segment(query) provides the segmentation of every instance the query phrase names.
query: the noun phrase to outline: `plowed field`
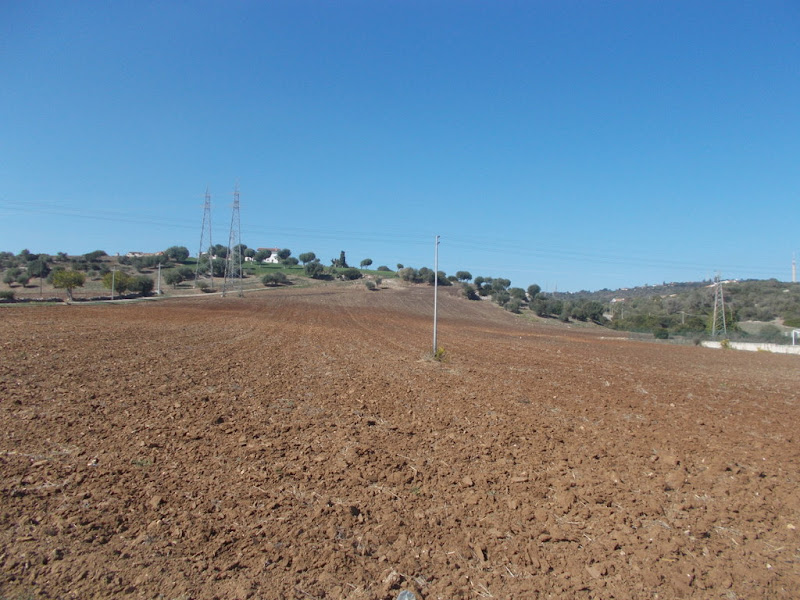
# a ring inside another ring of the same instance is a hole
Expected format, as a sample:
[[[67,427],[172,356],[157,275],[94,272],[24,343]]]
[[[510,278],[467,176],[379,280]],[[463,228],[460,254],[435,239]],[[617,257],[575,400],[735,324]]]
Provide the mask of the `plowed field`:
[[[200,298],[111,305],[3,307],[0,316],[0,598],[272,598],[395,599],[405,589],[420,599],[495,598],[796,598],[800,592],[799,358],[617,339],[607,330],[586,326],[567,327],[512,315],[490,305],[441,293],[439,340],[448,353],[443,363],[425,358],[431,347],[431,287],[409,287],[369,292],[362,286],[264,290],[245,298]]]

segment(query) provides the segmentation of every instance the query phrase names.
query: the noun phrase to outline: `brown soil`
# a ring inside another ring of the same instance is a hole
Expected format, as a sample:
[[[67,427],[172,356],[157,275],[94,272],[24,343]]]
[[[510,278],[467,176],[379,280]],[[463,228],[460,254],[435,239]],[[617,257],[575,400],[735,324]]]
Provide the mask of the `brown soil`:
[[[799,377],[797,357],[723,351],[614,338],[601,328],[557,326],[511,315],[489,305],[442,294],[439,335],[448,357],[442,364],[425,358],[431,343],[431,288],[413,287],[369,292],[362,286],[266,290],[247,298],[198,298],[125,305],[6,307],[0,311],[0,598],[315,598],[394,599],[404,589],[421,598],[793,598],[800,587],[800,506],[797,433]]]

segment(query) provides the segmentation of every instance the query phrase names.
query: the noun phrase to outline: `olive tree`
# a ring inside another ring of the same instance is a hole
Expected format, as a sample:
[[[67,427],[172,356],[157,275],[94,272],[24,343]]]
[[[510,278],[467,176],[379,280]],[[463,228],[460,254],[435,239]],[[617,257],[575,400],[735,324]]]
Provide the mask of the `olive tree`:
[[[315,279],[319,279],[323,277],[325,271],[324,267],[318,259],[315,259],[305,264],[304,269],[306,274],[310,277]]]
[[[166,272],[164,276],[164,280],[166,284],[171,285],[176,289],[179,284],[184,281],[184,278],[180,272],[176,269],[173,269]]]
[[[188,249],[183,246],[174,246],[167,248],[164,252],[167,258],[176,262],[183,262],[188,259],[190,254]]]
[[[131,289],[131,286],[134,278],[125,272],[123,271],[108,271],[102,278],[102,282],[104,287],[112,291],[112,293],[121,294]]]
[[[304,266],[309,263],[315,260],[316,256],[314,252],[304,252],[306,253],[301,253],[298,257],[300,261]]]
[[[263,276],[262,281],[263,285],[268,286],[273,286],[284,285],[289,283],[287,276],[282,272],[276,272],[274,273],[269,273]]]
[[[77,287],[82,287],[85,282],[85,274],[79,271],[73,270],[58,270],[53,273],[53,279],[52,283],[55,288],[60,289],[65,289],[67,293],[69,300],[73,301],[73,290]]]

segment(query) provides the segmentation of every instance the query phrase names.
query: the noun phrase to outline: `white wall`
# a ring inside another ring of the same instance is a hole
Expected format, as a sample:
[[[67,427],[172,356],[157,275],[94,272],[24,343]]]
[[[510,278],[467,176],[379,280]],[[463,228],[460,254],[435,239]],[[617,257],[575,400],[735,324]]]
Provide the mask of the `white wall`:
[[[765,351],[769,352],[800,355],[800,345],[794,346],[766,343],[736,342],[730,342],[729,344],[732,349],[752,351]],[[721,343],[714,341],[702,341],[702,346],[710,348],[721,348]]]

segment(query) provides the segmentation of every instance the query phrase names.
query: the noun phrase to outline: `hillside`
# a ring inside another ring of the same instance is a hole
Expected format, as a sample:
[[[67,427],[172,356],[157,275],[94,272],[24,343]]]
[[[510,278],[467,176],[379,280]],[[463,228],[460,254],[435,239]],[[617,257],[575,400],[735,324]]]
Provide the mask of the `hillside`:
[[[686,282],[613,290],[603,290],[596,292],[560,293],[555,296],[566,302],[598,301],[606,304],[612,326],[617,329],[652,332],[660,329],[674,334],[695,336],[707,334],[714,307],[714,282]],[[788,343],[786,333],[793,328],[800,327],[800,284],[772,280],[727,281],[723,283],[723,293],[729,328],[729,337],[749,337],[770,341]],[[761,326],[738,327],[739,322],[762,322]]]
[[[300,253],[303,264],[287,249],[279,250],[274,263],[261,261],[270,260],[270,251],[245,249],[251,259],[242,263],[242,278],[231,278],[227,287],[223,286],[226,264],[223,258],[213,255],[210,261],[205,255],[198,264],[184,247],[172,247],[160,253],[132,256],[110,257],[100,250],[79,256],[48,255],[0,253],[0,268],[3,282],[0,286],[0,302],[73,299],[77,300],[151,296],[182,296],[218,292],[235,293],[267,286],[296,285],[317,285],[327,281],[364,279],[365,285],[370,287],[395,278],[411,283],[432,285],[436,277],[432,269],[407,267],[393,271],[384,265],[371,270],[362,268],[373,263],[370,259],[363,260],[360,269],[346,265],[344,252],[327,267],[312,253]],[[538,285],[532,284],[525,289],[511,286],[511,280],[500,277],[474,277],[464,270],[450,276],[439,270],[438,279],[441,286],[456,286],[464,296],[474,299],[487,298],[512,313],[532,312],[538,316],[559,319],[564,322],[592,321],[615,329],[648,333],[660,338],[682,336],[696,341],[711,335],[715,301],[713,282],[677,282],[615,290],[585,291],[574,293],[542,293]],[[792,329],[800,327],[800,284],[765,280],[723,282],[726,338],[789,344]],[[69,290],[57,279],[66,272],[80,281]],[[229,250],[218,244],[213,250],[223,256]]]

